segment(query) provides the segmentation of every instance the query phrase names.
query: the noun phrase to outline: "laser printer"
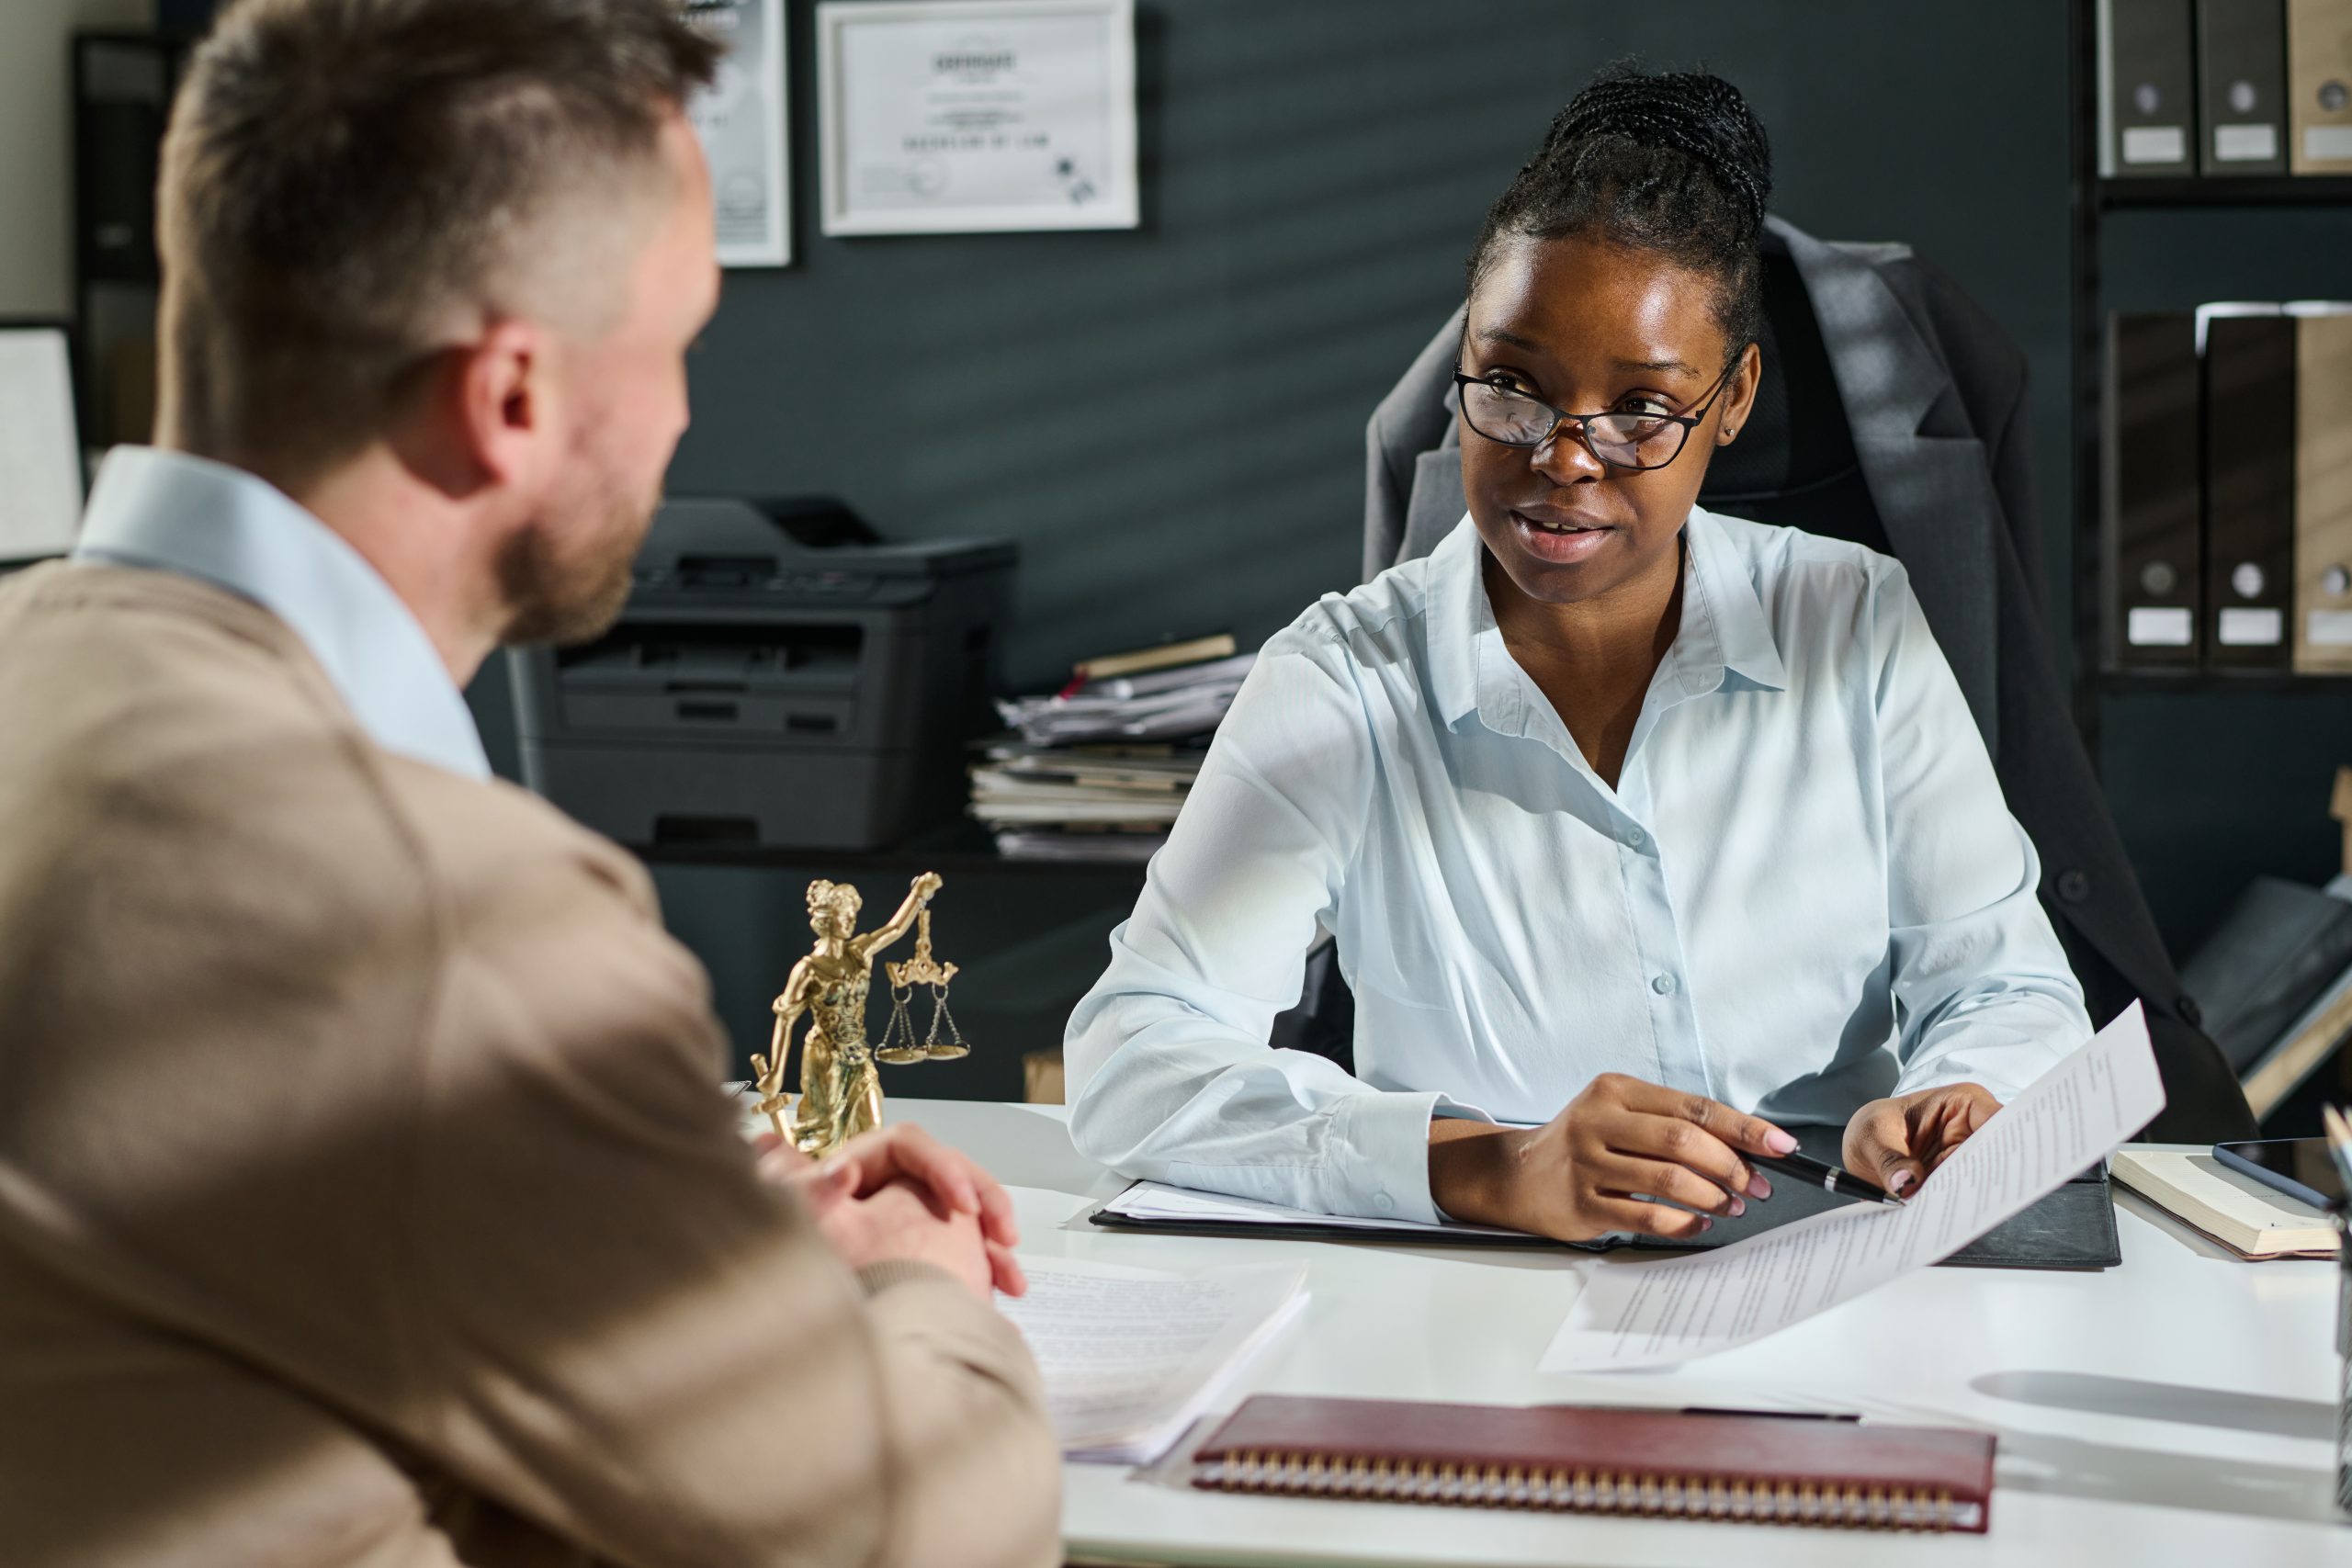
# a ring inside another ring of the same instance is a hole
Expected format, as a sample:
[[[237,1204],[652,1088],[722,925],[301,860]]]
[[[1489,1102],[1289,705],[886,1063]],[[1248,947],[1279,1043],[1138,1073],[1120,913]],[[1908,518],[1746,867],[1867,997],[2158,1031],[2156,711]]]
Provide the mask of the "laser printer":
[[[764,849],[865,850],[889,847],[958,815],[967,795],[965,742],[992,728],[1016,551],[1009,540],[885,544],[837,502],[675,499],[662,505],[636,563],[627,606],[607,635],[576,649],[513,649],[509,656],[525,782],[582,822],[631,847],[692,844]]]

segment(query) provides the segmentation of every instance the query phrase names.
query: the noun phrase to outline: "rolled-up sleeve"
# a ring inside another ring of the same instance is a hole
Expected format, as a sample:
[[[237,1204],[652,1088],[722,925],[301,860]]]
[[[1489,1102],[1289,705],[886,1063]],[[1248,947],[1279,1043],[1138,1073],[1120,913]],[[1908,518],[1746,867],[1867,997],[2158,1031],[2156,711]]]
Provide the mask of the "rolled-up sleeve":
[[[1341,1214],[1436,1220],[1427,1177],[1428,1122],[1444,1095],[1377,1090],[1317,1055],[1269,1047],[1272,1021],[1300,998],[1305,956],[1339,899],[1371,807],[1375,756],[1367,715],[1346,673],[1308,632],[1294,627],[1269,643],[1225,721],[1166,847],[1155,857],[1135,913],[1111,934],[1111,964],[1071,1017],[1065,1038],[1074,1140],[1080,1152],[1125,1174]]]
[[[1892,988],[1900,1032],[1897,1093],[1973,1080],[2006,1100],[2088,1039],[2092,1032],[2080,988],[2037,896],[2041,864],[2031,841],[2008,810],[1980,734],[1901,569],[1891,565],[1872,604],[1876,718],[1886,825]]]

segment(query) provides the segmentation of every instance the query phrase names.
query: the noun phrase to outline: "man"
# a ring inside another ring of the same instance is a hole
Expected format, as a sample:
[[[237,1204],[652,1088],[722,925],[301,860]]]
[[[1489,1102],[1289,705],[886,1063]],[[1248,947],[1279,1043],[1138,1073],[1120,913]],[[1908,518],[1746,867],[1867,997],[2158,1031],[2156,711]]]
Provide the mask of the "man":
[[[96,484],[78,559],[28,572],[0,592],[0,1557],[28,1564],[1024,1563],[1055,1561],[1057,1467],[1035,1368],[989,1292],[1021,1288],[1005,1196],[967,1163],[910,1131],[877,1135],[817,1171],[783,1151],[763,1180],[718,1089],[723,1044],[698,967],[662,932],[642,870],[530,795],[491,780],[458,691],[498,642],[590,637],[615,615],[686,411],[682,355],[716,302],[710,185],[680,102],[711,70],[713,51],[666,0],[241,0],[194,58],[168,135],[159,207],[165,278],[160,449],[118,452]]]

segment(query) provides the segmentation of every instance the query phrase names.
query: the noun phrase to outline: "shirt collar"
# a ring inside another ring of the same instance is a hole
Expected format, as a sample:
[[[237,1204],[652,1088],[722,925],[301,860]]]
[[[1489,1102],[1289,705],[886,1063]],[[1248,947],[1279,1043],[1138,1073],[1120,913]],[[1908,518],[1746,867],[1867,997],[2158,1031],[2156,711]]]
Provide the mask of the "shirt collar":
[[[423,627],[404,602],[350,544],[275,487],[245,471],[192,455],[125,446],[109,453],[93,488],[74,557],[179,573],[240,594],[278,616],[303,642],[368,735],[382,748],[469,777],[488,778],[490,768],[469,710]]]
[[[1752,577],[1719,521],[1703,509],[1694,506],[1684,526],[1687,555],[1682,620],[1672,655],[1679,665],[1686,690],[1694,694],[1721,688],[1727,671],[1759,688],[1786,690],[1788,677]]]
[[[1717,519],[1694,505],[1683,529],[1687,547],[1682,620],[1668,658],[1687,695],[1720,689],[1727,671],[1761,689],[1784,690],[1788,679],[1756,587]],[[1523,682],[1481,682],[1482,671],[1507,671],[1509,660],[1483,580],[1484,549],[1469,514],[1430,552],[1426,591],[1431,691],[1439,719],[1450,727],[1470,712],[1486,712],[1496,728],[1514,723]],[[1482,711],[1482,684],[1490,702]]]
[[[1474,523],[1466,513],[1461,522],[1430,551],[1425,585],[1431,690],[1440,721],[1448,728],[1479,707],[1478,675],[1482,642],[1490,637],[1499,646],[1500,637],[1482,580],[1484,550]]]

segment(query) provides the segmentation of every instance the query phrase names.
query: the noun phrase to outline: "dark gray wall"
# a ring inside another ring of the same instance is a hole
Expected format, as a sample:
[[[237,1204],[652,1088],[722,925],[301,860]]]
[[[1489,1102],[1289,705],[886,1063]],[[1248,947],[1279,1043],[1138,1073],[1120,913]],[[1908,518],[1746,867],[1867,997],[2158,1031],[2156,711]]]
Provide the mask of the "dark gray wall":
[[[722,310],[691,363],[696,417],[675,462],[673,491],[841,494],[892,536],[1010,536],[1023,550],[1010,674],[1023,687],[1055,683],[1074,658],[1170,635],[1227,626],[1251,644],[1356,574],[1362,498],[1362,425],[1370,408],[1459,297],[1461,262],[1484,214],[1560,106],[1600,64],[1630,53],[1654,68],[1704,63],[1739,85],[1773,135],[1780,212],[1823,238],[1905,240],[1949,271],[2026,350],[2033,375],[2037,469],[2062,659],[2071,584],[2067,7],[2052,0],[1891,7],[1881,0],[1695,0],[1634,8],[1552,0],[1141,0],[1138,25],[1145,224],[1136,232],[828,240],[818,234],[810,4],[793,0],[796,265],[729,274]],[[2215,704],[2256,769],[2282,712],[2221,697],[2177,708],[2138,697],[2112,716],[2101,757],[2126,794],[2119,811],[2169,937],[2187,942],[2255,871],[2324,875],[2328,829],[2307,776],[2334,742],[2306,730],[2291,767],[2233,798],[2225,757],[2184,773],[2179,756]],[[942,901],[940,921],[1017,955],[1005,986],[974,977],[1003,1051],[1052,1044],[1129,895],[1114,879],[1048,897],[1041,882],[968,878]],[[714,966],[722,1010],[745,1048],[765,1039],[764,1003],[804,940],[796,889],[808,872],[664,871],[672,922]],[[2177,235],[2124,222],[2109,243],[2142,258],[2130,288],[2200,299],[2260,286],[2163,270]],[[1011,1062],[926,1079],[1012,1093]]]
[[[673,475],[676,491],[831,491],[903,537],[1006,535],[1023,549],[1012,674],[1026,685],[1051,682],[1076,658],[1172,633],[1227,626],[1254,643],[1326,590],[1352,585],[1359,548],[1363,423],[1372,405],[1459,299],[1461,263],[1484,214],[1563,102],[1603,62],[1633,51],[1655,67],[1706,62],[1742,86],[1775,138],[1781,213],[1827,238],[1905,238],[1945,265],[2035,356],[2049,495],[2062,497],[2067,163],[2064,7],[2045,0],[1898,9],[1874,0],[1713,0],[1635,8],[1547,0],[1147,0],[1137,6],[1145,221],[1137,232],[828,240],[817,234],[810,6],[795,2],[797,265],[729,274],[723,310],[693,364],[695,417]]]

